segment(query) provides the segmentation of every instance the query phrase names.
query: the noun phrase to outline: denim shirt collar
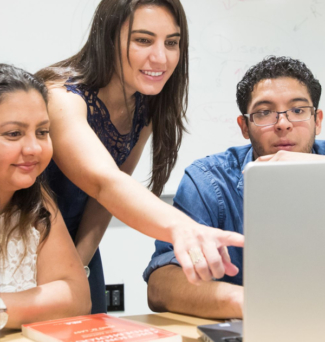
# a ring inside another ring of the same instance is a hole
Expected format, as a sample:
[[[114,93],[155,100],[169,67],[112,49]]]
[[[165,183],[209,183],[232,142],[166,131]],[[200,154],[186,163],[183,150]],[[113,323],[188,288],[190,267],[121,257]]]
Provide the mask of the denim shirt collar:
[[[251,147],[248,151],[246,155],[243,163],[241,167],[241,172],[237,186],[237,189],[243,198],[243,190],[244,176],[243,172],[245,167],[248,163],[253,161],[253,147]]]

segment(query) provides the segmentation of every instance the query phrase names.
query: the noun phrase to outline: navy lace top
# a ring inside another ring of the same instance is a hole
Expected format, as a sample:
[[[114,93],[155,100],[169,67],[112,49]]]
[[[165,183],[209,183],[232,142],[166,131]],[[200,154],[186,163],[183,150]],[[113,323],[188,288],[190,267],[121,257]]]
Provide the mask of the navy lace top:
[[[84,99],[87,105],[87,120],[90,126],[107,149],[114,159],[117,165],[121,166],[126,159],[137,142],[141,131],[143,127],[148,125],[148,119],[144,96],[139,93],[135,93],[136,101],[132,127],[129,133],[123,135],[119,133],[111,121],[109,113],[105,105],[98,97],[98,89],[90,89],[84,86],[76,85],[66,85],[67,90],[79,95]],[[56,193],[58,205],[70,233],[74,239],[74,237],[79,225],[88,197],[89,196],[71,182],[59,169],[53,160],[52,160],[46,171],[48,181],[51,188]]]

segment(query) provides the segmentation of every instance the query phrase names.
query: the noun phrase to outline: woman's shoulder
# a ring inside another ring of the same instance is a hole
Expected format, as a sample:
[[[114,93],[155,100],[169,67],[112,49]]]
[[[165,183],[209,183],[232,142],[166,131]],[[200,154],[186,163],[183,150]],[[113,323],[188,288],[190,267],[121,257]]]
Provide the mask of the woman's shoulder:
[[[71,82],[73,81],[68,80],[63,86],[67,91],[68,92],[79,95],[80,96],[87,102],[88,102],[90,98],[96,96],[98,92],[98,89],[93,89],[88,86],[84,84],[78,84]]]
[[[51,121],[52,120],[58,118],[76,116],[81,117],[86,117],[87,113],[87,106],[85,101],[83,97],[76,92],[69,91],[64,84],[56,84],[54,85],[48,86],[49,96],[48,108]]]

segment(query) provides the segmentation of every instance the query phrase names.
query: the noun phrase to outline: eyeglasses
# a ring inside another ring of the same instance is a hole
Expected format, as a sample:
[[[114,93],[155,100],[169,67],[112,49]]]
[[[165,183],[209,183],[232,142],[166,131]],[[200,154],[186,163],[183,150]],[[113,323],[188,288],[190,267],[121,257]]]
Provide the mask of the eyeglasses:
[[[303,106],[299,107],[294,107],[285,111],[277,112],[278,111],[264,110],[249,114],[244,114],[244,116],[249,118],[251,123],[252,122],[257,126],[267,126],[274,125],[278,122],[280,114],[284,114],[289,122],[295,122],[308,121],[316,112],[316,108],[312,106]]]

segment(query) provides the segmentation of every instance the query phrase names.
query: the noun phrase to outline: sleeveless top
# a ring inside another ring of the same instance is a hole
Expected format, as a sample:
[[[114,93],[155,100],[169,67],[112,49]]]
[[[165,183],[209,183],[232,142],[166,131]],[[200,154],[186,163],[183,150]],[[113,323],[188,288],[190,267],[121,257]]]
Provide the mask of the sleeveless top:
[[[0,293],[8,293],[24,291],[37,286],[37,251],[40,240],[40,232],[33,227],[28,232],[27,236],[28,242],[26,248],[26,256],[22,259],[24,252],[24,246],[22,238],[16,229],[11,236],[8,245],[6,260],[0,260]],[[2,224],[2,219],[0,216],[0,229]],[[1,228],[0,230],[0,239],[1,237]]]
[[[136,104],[131,131],[127,134],[120,134],[111,121],[109,113],[104,103],[98,97],[99,89],[92,89],[83,85],[70,85],[66,84],[66,89],[80,96],[85,100],[87,107],[87,119],[88,123],[108,151],[112,156],[118,166],[122,165],[129,155],[131,151],[138,141],[141,130],[149,124],[147,112],[147,107],[144,96],[137,92],[135,94]],[[88,199],[88,195],[71,182],[59,169],[53,160],[52,160],[46,171],[47,179],[51,188],[57,197],[58,205],[70,233],[74,239],[74,237],[78,228],[84,209]]]

